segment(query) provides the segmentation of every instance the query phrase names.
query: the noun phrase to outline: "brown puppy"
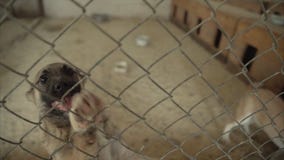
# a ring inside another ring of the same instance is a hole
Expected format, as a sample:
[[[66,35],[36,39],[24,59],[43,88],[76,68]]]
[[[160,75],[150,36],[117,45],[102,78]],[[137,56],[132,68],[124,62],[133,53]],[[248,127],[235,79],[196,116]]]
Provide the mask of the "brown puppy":
[[[111,137],[115,135],[115,129],[110,123],[106,121],[106,117],[102,113],[103,109],[101,101],[91,93],[83,88],[83,84],[77,84],[82,76],[71,67],[62,63],[54,63],[42,68],[36,76],[35,86],[27,92],[27,97],[37,106],[41,108],[40,118],[42,123],[41,127],[45,131],[44,140],[44,145],[51,157],[56,160],[83,160],[87,159],[110,160],[124,160],[131,159],[136,160],[149,159],[131,151],[125,147],[118,141],[117,141]]]
[[[235,119],[238,123],[233,122],[226,125],[223,132],[224,134],[224,138],[227,142],[230,141],[230,136],[229,138],[230,130],[235,127],[239,125],[238,124],[242,125],[247,133],[250,133],[250,124],[255,124],[259,127],[263,127],[263,130],[276,145],[280,148],[284,148],[284,104],[283,100],[278,97],[270,91],[266,89],[258,89],[256,93],[258,96],[258,98],[252,93],[247,92],[245,96],[241,98],[236,110]],[[262,101],[260,103],[259,99]]]

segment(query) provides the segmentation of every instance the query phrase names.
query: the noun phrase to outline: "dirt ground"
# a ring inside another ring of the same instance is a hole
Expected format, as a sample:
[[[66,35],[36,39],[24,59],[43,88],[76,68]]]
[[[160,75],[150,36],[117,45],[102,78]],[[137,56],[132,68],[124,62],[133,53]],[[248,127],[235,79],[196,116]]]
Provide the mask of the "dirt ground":
[[[151,156],[167,159],[188,159],[187,154],[201,160],[222,159],[227,159],[226,154],[231,155],[233,159],[238,159],[256,151],[251,145],[245,141],[245,137],[237,129],[232,144],[226,144],[219,140],[224,125],[231,120],[224,107],[233,110],[231,104],[236,101],[245,90],[245,84],[226,70],[225,66],[216,60],[210,58],[211,54],[188,36],[183,39],[179,48],[179,43],[155,20],[149,20],[131,32],[128,32],[142,20],[136,19],[113,19],[108,22],[99,24],[114,40],[104,34],[87,19],[83,17],[79,21],[43,19],[33,34],[26,35],[26,31],[13,21],[7,21],[0,26],[0,61],[18,72],[27,74],[29,81],[33,79],[34,74],[43,66],[50,63],[64,61],[60,55],[83,71],[91,74],[86,83],[86,87],[100,97],[108,108],[111,120],[120,130],[124,130],[122,136],[128,145],[141,152]],[[1,149],[1,157],[7,155],[11,159],[39,159],[27,152],[28,151],[43,157],[48,157],[41,147],[40,129],[35,125],[29,122],[38,122],[38,110],[34,105],[26,100],[25,93],[30,85],[20,76],[10,71],[4,67],[0,66],[0,98],[5,100],[4,106],[0,107],[0,134],[2,138],[16,143],[11,145],[0,138]],[[163,20],[164,24],[176,38],[181,39],[185,33],[169,22]],[[149,45],[145,47],[136,46],[135,39],[139,35],[147,35],[151,38]],[[113,70],[119,61],[126,61],[128,65],[127,73],[118,73]],[[19,22],[31,28],[32,20],[24,20]],[[54,47],[37,38],[37,36],[43,37],[45,41],[53,42]],[[259,159],[254,153],[247,159]],[[120,96],[120,102],[108,94],[109,93],[116,97]],[[74,24],[64,32],[61,32],[72,23]],[[120,45],[114,41],[119,41],[122,47],[113,50]],[[100,87],[94,85],[91,80],[96,82]],[[161,58],[165,53],[169,53],[165,57]],[[142,68],[148,69],[148,74]],[[40,57],[38,63],[33,65]],[[91,70],[94,64],[98,64]],[[60,33],[64,34],[58,37]],[[134,59],[140,66],[135,63]],[[133,59],[129,58],[129,54]],[[214,88],[215,92],[210,88]]]

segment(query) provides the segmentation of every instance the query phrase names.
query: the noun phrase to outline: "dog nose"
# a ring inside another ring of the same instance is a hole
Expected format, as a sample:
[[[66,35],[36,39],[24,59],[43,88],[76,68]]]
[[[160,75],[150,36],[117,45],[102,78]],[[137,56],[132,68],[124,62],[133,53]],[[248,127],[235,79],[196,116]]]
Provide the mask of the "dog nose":
[[[58,83],[54,85],[54,91],[58,93],[62,91],[64,86],[63,85],[62,83]]]

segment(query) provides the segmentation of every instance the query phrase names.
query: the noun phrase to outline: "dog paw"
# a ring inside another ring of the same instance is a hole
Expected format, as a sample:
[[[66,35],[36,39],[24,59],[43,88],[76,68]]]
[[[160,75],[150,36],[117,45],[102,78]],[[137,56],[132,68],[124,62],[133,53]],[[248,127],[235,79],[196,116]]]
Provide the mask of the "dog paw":
[[[73,129],[77,132],[78,131],[85,131],[90,127],[95,125],[100,119],[100,112],[103,110],[102,105],[99,99],[94,95],[90,92],[86,90],[82,90],[80,93],[78,93],[72,97],[71,106],[71,110],[69,114],[70,121]]]

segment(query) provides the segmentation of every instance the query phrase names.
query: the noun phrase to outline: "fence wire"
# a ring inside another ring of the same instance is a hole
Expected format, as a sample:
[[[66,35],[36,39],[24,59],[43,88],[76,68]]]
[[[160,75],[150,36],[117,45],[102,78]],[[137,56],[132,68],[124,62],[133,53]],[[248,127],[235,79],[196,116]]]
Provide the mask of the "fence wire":
[[[27,148],[23,144],[23,140],[36,129],[40,128],[44,132],[57,139],[59,138],[47,131],[41,126],[41,119],[37,122],[32,121],[13,110],[7,105],[8,97],[19,88],[22,84],[26,82],[35,87],[36,87],[30,80],[29,74],[34,67],[48,55],[52,52],[59,58],[66,63],[78,69],[83,75],[84,79],[86,79],[106,94],[112,97],[115,100],[108,105],[119,103],[124,109],[136,117],[137,120],[122,130],[115,140],[119,141],[122,145],[136,153],[143,155],[142,151],[138,151],[125,144],[120,140],[121,136],[133,126],[142,122],[154,132],[171,145],[172,149],[157,159],[167,159],[171,153],[178,151],[187,159],[198,159],[199,155],[202,154],[211,148],[217,148],[222,154],[214,159],[233,159],[231,154],[236,148],[240,147],[244,144],[250,144],[254,151],[241,157],[241,159],[249,159],[256,155],[260,159],[269,159],[271,155],[264,156],[261,148],[267,143],[272,140],[269,140],[260,146],[256,145],[253,141],[252,136],[260,131],[264,128],[270,125],[274,126],[273,121],[274,117],[265,112],[266,116],[271,119],[271,123],[261,127],[253,133],[247,133],[241,126],[240,131],[247,139],[227,149],[223,148],[222,135],[218,138],[215,137],[205,128],[209,125],[224,115],[228,115],[234,120],[234,114],[231,107],[239,102],[241,96],[236,98],[233,104],[228,105],[220,94],[218,90],[228,83],[232,79],[243,76],[253,89],[251,91],[263,106],[263,110],[267,110],[266,106],[268,102],[260,98],[257,91],[265,82],[274,78],[275,76],[283,74],[284,70],[284,66],[283,55],[276,50],[284,44],[279,44],[279,40],[283,39],[284,32],[276,37],[270,26],[265,23],[269,14],[273,8],[282,3],[281,1],[277,1],[273,7],[269,8],[265,7],[265,1],[258,1],[263,11],[259,19],[257,19],[248,27],[243,32],[239,32],[232,37],[224,30],[216,17],[218,10],[229,1],[224,0],[216,7],[211,4],[212,1],[204,0],[204,2],[211,11],[211,16],[189,30],[182,36],[175,35],[168,27],[157,15],[157,9],[166,0],[161,0],[154,4],[151,3],[146,0],[141,1],[150,9],[151,13],[118,39],[99,25],[94,19],[87,14],[88,6],[96,1],[90,0],[83,5],[75,0],[70,0],[74,5],[80,9],[82,13],[60,31],[51,41],[34,31],[42,22],[41,18],[35,20],[31,26],[28,26],[22,22],[11,13],[11,9],[16,0],[3,1],[0,6],[4,12],[0,20],[0,27],[8,20],[13,22],[28,32],[20,38],[24,38],[29,35],[32,35],[49,47],[44,54],[37,59],[25,72],[21,72],[5,63],[1,61],[0,65],[11,72],[23,78],[0,100],[1,108],[7,111],[17,117],[21,120],[31,124],[34,126],[19,139],[12,141],[0,135],[0,140],[15,146],[1,156],[2,159],[6,159],[16,148],[20,148],[24,151],[40,159],[52,159],[52,156],[61,150],[65,145],[71,143],[58,139],[63,142],[61,147],[54,149],[54,152],[47,158],[37,154]],[[98,30],[116,44],[116,47],[112,48],[106,55],[92,65],[88,71],[83,70],[70,61],[54,48],[58,45],[55,43],[76,23],[83,18],[86,19]],[[177,45],[166,52],[153,62],[147,67],[143,66],[123,48],[124,44],[121,42],[125,39],[138,28],[151,20],[154,20],[161,27],[174,39]],[[118,50],[143,71],[143,74],[130,83],[116,95],[100,84],[91,78],[92,72],[99,66],[109,57],[113,55]],[[201,64],[196,64],[188,55],[186,50],[182,46],[185,39],[190,35],[196,32],[200,27],[209,21],[213,21],[218,27],[229,43],[226,47],[218,51],[213,54]],[[197,72],[189,76],[182,81],[178,83],[169,91],[159,84],[155,79],[151,77],[151,69],[164,59],[175,52],[177,51],[195,68]],[[259,24],[264,25],[267,32],[271,37],[272,41],[271,47],[256,56],[245,64],[235,52],[232,44],[235,39]],[[162,92],[167,96],[153,105],[149,107],[143,115],[137,114],[135,110],[123,102],[121,96],[134,85],[144,78],[146,78]],[[241,70],[226,79],[217,86],[213,86],[204,75],[202,68],[207,64],[214,60],[221,54],[229,49],[231,55],[237,59],[241,66]],[[174,97],[173,92],[180,88],[184,84],[198,76],[207,86],[211,93],[203,98],[195,104],[188,104],[192,106],[191,110],[185,110],[183,106]],[[248,74],[247,66],[269,51],[273,51],[282,63],[282,69],[259,82],[256,84]],[[167,126],[161,131],[150,124],[146,121],[146,117],[150,111],[154,109],[169,99],[179,111],[185,115],[175,120]],[[223,110],[209,121],[202,125],[191,116],[191,112],[194,108],[198,108],[201,103],[212,97],[217,98]],[[188,118],[201,132],[197,135],[190,135],[182,142],[178,144],[164,133],[172,126],[185,118]],[[210,145],[205,146],[196,153],[187,153],[182,146],[190,139],[200,135],[202,135],[209,139]],[[79,151],[95,159],[96,157],[72,145]],[[270,100],[283,96],[282,91]],[[14,47],[12,42],[9,46]],[[260,111],[256,111],[253,115]],[[239,122],[235,121],[239,126]]]

